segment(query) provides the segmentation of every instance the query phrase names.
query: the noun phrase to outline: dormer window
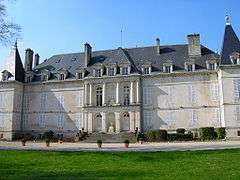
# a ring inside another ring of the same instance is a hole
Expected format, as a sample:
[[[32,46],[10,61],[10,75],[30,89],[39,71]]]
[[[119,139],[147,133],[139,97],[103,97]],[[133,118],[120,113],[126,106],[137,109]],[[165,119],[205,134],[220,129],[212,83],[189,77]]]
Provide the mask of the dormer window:
[[[144,67],[143,70],[144,74],[150,74],[150,68],[148,67]]]
[[[122,75],[128,75],[129,73],[129,67],[122,67]]]
[[[8,81],[11,76],[12,76],[11,73],[6,70],[5,69],[2,73],[2,81]]]
[[[29,83],[32,82],[32,81],[34,77],[34,73],[31,71],[30,71],[26,73],[25,78],[25,82]]]
[[[108,76],[114,76],[115,74],[115,68],[113,67],[109,67],[108,70]]]
[[[59,73],[58,78],[60,80],[65,80],[67,78],[68,72],[66,69],[62,68],[63,69],[59,69],[58,72]]]
[[[230,57],[232,64],[240,64],[240,53],[236,52],[233,52],[230,56]]]
[[[60,74],[59,76],[59,80],[65,80],[65,74]]]
[[[83,79],[83,75],[84,77],[83,72],[79,72],[77,73],[76,74],[76,79]]]
[[[193,63],[186,62],[185,65],[185,70],[189,72],[191,72],[195,71],[195,64]]]
[[[216,67],[216,63],[209,63],[209,70],[215,70],[216,69],[215,65]]]
[[[47,81],[48,79],[48,75],[44,74],[42,76],[42,81]]]
[[[94,72],[94,76],[97,77],[101,77],[102,75],[102,70],[100,69],[95,69]]]
[[[172,65],[168,64],[167,65],[163,65],[163,72],[167,73],[171,73],[173,68]]]

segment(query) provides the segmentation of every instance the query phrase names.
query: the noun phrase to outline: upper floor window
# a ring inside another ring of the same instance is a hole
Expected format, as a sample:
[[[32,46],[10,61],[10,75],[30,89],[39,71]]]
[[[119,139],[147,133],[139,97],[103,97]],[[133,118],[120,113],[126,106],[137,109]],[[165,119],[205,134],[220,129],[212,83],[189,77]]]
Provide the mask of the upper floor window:
[[[143,90],[143,104],[146,105],[151,105],[152,103],[152,88],[150,87],[144,87]]]
[[[164,72],[167,73],[171,73],[172,71],[172,66],[170,65],[165,65],[164,68]]]
[[[146,74],[150,74],[150,67],[144,67],[143,69],[143,73]]]
[[[128,75],[129,73],[129,67],[122,67],[122,75]]]
[[[27,84],[28,83],[31,82],[32,79],[31,76],[27,76],[26,79]]]
[[[230,58],[232,62],[232,64],[240,64],[240,53],[237,52],[233,52],[230,56]]]
[[[94,70],[95,74],[95,77],[101,77],[102,73],[101,75],[101,69],[96,69]]]
[[[102,88],[100,87],[99,86],[96,90],[96,106],[102,106]]]
[[[83,79],[83,73],[81,72],[77,73],[76,74],[76,78],[79,79]]]
[[[195,65],[193,64],[186,64],[186,66],[185,67],[188,72],[192,72],[195,71]]]
[[[216,68],[216,63],[209,63],[209,70],[215,70]]]
[[[129,86],[124,86],[123,97],[124,95],[124,100],[123,104],[125,105],[129,105],[130,103],[130,90]]]
[[[59,76],[59,80],[65,80],[65,74],[60,74]]]
[[[115,68],[113,67],[109,67],[108,70],[108,76],[114,76],[115,74]]]

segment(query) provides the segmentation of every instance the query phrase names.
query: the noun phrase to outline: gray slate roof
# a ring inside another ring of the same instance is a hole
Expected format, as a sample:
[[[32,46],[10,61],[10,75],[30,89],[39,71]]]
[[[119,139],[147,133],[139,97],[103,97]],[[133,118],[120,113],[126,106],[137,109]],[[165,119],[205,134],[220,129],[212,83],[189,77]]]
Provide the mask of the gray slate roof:
[[[125,48],[127,49],[120,48],[111,50],[107,50],[99,51],[92,52],[92,58],[90,63],[88,67],[86,68],[88,76],[91,76],[93,71],[94,65],[101,64],[104,66],[110,63],[115,63],[119,65],[123,63],[131,63],[131,72],[140,73],[141,71],[141,66],[145,64],[150,62],[152,65],[152,71],[156,71],[161,72],[162,70],[163,63],[170,60],[173,64],[173,70],[184,70],[184,63],[189,59],[188,52],[188,44],[183,44],[181,45],[177,45],[161,46],[161,51],[160,56],[157,52],[156,46],[143,47],[133,48]],[[40,74],[43,69],[48,69],[52,75],[51,79],[57,79],[57,70],[63,68],[68,70],[69,74],[68,78],[75,78],[76,69],[84,68],[84,53],[72,53],[70,54],[65,54],[55,55],[38,65],[35,69],[36,74]],[[215,53],[209,49],[201,45],[202,56],[195,58],[196,69],[206,69],[206,60],[214,58],[219,58],[219,55]],[[119,68],[117,72],[119,74]]]
[[[221,54],[221,59],[220,64],[223,65],[232,64],[230,59],[230,55],[234,52],[240,52],[240,42],[231,25],[229,24],[225,26],[225,29],[223,42]]]

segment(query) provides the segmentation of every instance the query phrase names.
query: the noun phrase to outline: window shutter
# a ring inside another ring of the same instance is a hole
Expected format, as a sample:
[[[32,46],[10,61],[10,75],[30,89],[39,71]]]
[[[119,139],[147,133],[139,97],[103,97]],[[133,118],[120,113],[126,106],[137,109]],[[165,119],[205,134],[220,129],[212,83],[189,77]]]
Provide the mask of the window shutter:
[[[234,99],[235,101],[239,101],[240,89],[240,80],[238,79],[233,81],[234,85]]]

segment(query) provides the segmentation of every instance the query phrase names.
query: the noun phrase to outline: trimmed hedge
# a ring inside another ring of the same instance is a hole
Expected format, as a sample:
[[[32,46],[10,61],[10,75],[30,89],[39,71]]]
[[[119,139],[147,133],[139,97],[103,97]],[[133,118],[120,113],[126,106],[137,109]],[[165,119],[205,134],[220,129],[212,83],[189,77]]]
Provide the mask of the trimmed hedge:
[[[185,129],[184,128],[180,128],[176,130],[176,133],[179,134],[185,134]]]
[[[220,139],[225,139],[226,136],[226,132],[224,127],[219,127],[221,128],[216,128],[215,130],[217,134],[217,138]]]
[[[168,141],[189,141],[193,140],[193,133],[189,132],[186,134],[178,133],[168,134]]]
[[[167,141],[167,136],[168,134],[166,130],[157,130],[155,131],[156,141]]]
[[[146,140],[149,142],[156,142],[163,141],[167,141],[167,131],[165,130],[149,130],[151,131],[147,131],[146,134]]]
[[[212,140],[216,139],[217,136],[215,130],[214,132],[214,127],[203,127],[198,129],[199,134],[199,138],[202,140]]]

